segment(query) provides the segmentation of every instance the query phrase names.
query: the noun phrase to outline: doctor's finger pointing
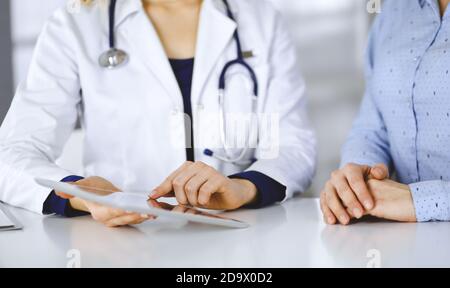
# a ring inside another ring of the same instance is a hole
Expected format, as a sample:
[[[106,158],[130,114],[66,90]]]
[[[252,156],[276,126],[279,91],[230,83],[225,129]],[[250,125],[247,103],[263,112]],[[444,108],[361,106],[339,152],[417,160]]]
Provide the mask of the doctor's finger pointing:
[[[202,162],[195,162],[195,163],[186,167],[173,179],[172,183],[173,189],[175,193],[176,198],[179,203],[185,205],[189,204],[195,206],[197,205],[197,192],[192,186],[188,186],[187,183],[193,178],[204,171],[209,171],[213,169]]]
[[[198,191],[201,185],[207,181],[211,176],[217,173],[213,168],[202,162],[186,162],[166,179],[161,185],[156,188],[151,196],[152,199],[156,199],[160,197],[167,196],[169,193],[174,192],[176,198],[179,203],[183,205],[189,204],[195,206],[197,205]]]
[[[166,196],[167,197],[171,193],[175,192],[173,188],[173,180],[185,169],[195,163],[188,161],[184,163],[178,168],[178,169],[173,172],[157,187],[153,190],[150,196],[150,198],[155,200],[162,197]]]

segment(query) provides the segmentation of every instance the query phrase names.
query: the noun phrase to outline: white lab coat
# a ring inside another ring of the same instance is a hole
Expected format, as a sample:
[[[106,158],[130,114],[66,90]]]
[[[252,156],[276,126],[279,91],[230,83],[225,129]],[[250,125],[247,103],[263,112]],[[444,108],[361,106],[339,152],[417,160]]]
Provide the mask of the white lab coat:
[[[118,47],[128,52],[130,60],[126,66],[113,70],[106,70],[98,65],[98,56],[108,48],[108,10],[100,5],[84,7],[76,14],[63,8],[55,12],[46,24],[39,38],[27,79],[19,86],[0,133],[0,200],[42,214],[43,204],[51,191],[34,183],[35,177],[59,180],[74,173],[61,168],[55,164],[79,117],[84,131],[84,176],[102,176],[122,189],[150,191],[186,160],[184,120],[182,116],[183,105],[181,92],[159,39],[139,0],[117,0],[116,41]],[[268,2],[259,0],[229,0],[238,23],[227,18],[222,0],[205,0],[201,12],[191,98],[194,116],[194,130],[208,131],[207,138],[219,138],[219,129],[213,125],[213,129],[204,129],[203,125],[211,124],[211,120],[202,120],[200,110],[214,115],[218,110],[218,77],[225,63],[236,57],[236,47],[232,34],[238,26],[244,51],[253,51],[254,57],[247,60],[257,74],[260,90],[258,113],[277,113],[280,121],[277,157],[262,157],[248,167],[223,163],[202,153],[203,147],[195,150],[196,160],[205,162],[228,175],[245,170],[259,171],[287,186],[287,198],[308,188],[315,170],[315,136],[307,121],[305,86],[298,68],[295,50],[278,14]],[[228,84],[227,109],[234,112],[250,110],[250,95],[241,91],[248,91],[249,82],[239,69],[235,69]],[[251,150],[247,158],[258,157],[259,147]]]

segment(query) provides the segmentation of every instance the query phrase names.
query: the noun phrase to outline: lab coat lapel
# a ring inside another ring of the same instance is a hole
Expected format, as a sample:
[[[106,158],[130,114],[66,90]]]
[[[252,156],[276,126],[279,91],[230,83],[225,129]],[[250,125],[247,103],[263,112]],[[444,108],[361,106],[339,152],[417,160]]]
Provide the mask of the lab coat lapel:
[[[138,12],[143,9],[142,8],[142,1],[140,0],[118,0],[116,10],[116,14],[115,25],[116,29],[122,22],[126,20],[126,18],[136,12]],[[109,5],[109,0],[108,3]]]
[[[136,53],[136,61],[142,61],[164,88],[172,99],[178,112],[183,110],[183,104],[181,91],[159,37],[155,29],[142,7],[136,15],[127,21],[125,27],[126,32],[125,36],[129,39],[132,44],[133,53]],[[130,53],[130,59],[134,55]]]
[[[142,4],[141,0],[117,0],[116,6],[115,25],[115,33],[120,33],[121,26],[124,21],[130,16],[142,10]],[[109,31],[109,13],[110,1],[101,1],[100,9],[102,9],[101,18],[102,31],[105,41],[105,45],[109,44],[108,43]],[[115,43],[119,45],[120,47],[120,43]]]
[[[210,0],[204,0],[203,6],[201,11],[197,43],[193,82],[192,87],[192,98],[193,104],[200,97],[213,68],[222,54],[223,54],[227,46],[230,42],[237,27],[237,24],[227,16],[222,1]]]

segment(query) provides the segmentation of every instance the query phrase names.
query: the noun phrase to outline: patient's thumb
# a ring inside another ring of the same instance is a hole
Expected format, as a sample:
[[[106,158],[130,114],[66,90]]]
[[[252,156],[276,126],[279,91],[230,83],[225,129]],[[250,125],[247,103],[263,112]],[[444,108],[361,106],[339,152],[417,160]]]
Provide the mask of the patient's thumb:
[[[370,173],[372,177],[378,180],[383,180],[389,177],[389,171],[386,165],[384,164],[375,164],[371,169]]]

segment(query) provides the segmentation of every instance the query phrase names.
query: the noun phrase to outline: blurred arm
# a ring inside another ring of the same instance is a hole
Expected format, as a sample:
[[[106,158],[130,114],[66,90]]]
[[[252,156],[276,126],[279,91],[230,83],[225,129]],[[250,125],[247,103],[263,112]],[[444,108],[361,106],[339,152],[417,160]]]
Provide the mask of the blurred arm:
[[[37,44],[26,81],[19,86],[9,111],[0,129],[0,200],[15,206],[21,207],[39,213],[43,213],[43,204],[50,194],[49,189],[41,187],[33,181],[37,177],[59,181],[72,173],[55,165],[55,160],[59,157],[68,138],[74,129],[77,117],[77,106],[80,102],[80,86],[78,76],[78,68],[74,59],[77,55],[72,48],[77,44],[71,29],[72,23],[62,8],[56,12],[46,24]]]

